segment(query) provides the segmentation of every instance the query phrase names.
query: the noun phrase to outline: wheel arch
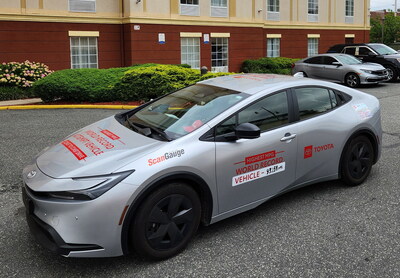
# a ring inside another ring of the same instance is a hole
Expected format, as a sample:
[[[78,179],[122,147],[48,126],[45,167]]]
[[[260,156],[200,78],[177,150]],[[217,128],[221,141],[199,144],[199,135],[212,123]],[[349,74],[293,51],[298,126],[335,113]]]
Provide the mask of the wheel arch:
[[[196,191],[200,199],[202,211],[200,220],[203,225],[209,225],[211,219],[213,208],[213,201],[211,191],[205,180],[195,174],[187,172],[175,172],[160,177],[155,180],[143,190],[139,194],[131,203],[124,219],[121,234],[121,243],[123,254],[129,254],[131,247],[129,236],[132,220],[133,220],[140,205],[150,194],[162,186],[167,183],[174,182],[181,182],[187,184]]]
[[[344,145],[344,147],[341,154],[339,165],[339,178],[341,178],[342,172],[342,162],[344,154],[348,147],[351,141],[355,138],[359,136],[363,136],[367,137],[370,141],[373,147],[374,152],[373,165],[374,163],[375,165],[378,160],[379,155],[378,154],[379,148],[379,144],[377,136],[371,130],[367,129],[360,129],[352,134],[348,139]]]

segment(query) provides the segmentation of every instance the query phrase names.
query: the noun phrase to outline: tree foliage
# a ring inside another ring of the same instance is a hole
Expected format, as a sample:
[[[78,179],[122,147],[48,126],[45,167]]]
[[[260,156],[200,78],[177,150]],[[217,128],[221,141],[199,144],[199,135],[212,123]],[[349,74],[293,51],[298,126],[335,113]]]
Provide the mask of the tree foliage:
[[[380,18],[376,17],[372,17],[371,19],[370,42],[378,42],[386,44],[392,44],[393,42],[400,41],[400,16],[395,16],[393,12],[388,12],[384,17],[384,21]],[[383,31],[383,37],[382,34],[382,29]],[[383,29],[382,27],[383,24]]]

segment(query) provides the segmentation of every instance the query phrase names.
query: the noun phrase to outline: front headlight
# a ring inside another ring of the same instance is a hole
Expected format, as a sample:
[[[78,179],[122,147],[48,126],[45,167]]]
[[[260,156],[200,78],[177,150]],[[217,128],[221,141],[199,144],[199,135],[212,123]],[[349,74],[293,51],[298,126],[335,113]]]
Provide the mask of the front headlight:
[[[366,73],[371,74],[374,72],[371,70],[362,69],[360,70]]]
[[[73,178],[74,181],[99,181],[99,183],[92,187],[87,189],[74,191],[47,192],[47,195],[52,198],[62,199],[67,200],[92,200],[97,198],[109,190],[127,177],[135,171],[133,169],[132,171],[128,171],[109,175],[79,178]]]

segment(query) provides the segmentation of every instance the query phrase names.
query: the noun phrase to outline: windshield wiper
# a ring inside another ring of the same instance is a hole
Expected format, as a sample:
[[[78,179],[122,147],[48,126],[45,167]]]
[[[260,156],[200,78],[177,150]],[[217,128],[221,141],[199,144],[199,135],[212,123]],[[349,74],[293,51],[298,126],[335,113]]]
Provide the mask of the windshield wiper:
[[[165,140],[168,141],[172,141],[172,139],[164,132],[154,127],[150,126],[146,126],[142,127],[136,124],[134,124],[130,119],[128,114],[126,117],[126,120],[130,126],[133,130],[148,137],[154,133],[158,134],[161,137]]]

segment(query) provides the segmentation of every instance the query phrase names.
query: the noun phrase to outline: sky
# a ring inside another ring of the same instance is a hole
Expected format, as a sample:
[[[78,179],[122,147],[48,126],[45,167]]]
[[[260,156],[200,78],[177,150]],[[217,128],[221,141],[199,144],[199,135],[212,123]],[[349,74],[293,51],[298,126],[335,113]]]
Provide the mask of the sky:
[[[377,10],[388,9],[394,10],[394,4],[396,0],[370,0],[371,7],[371,11]],[[400,6],[400,0],[397,0],[397,7],[399,10]]]

